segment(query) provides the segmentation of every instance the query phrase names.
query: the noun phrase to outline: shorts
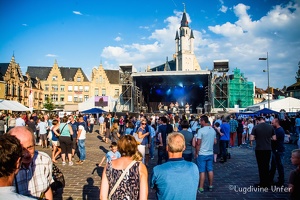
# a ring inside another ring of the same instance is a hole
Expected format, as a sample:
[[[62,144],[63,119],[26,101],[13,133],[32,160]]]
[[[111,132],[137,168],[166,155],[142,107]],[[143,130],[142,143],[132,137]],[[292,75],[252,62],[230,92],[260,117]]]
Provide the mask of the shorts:
[[[197,164],[199,171],[199,173],[206,172],[214,171],[213,170],[213,155],[198,155],[197,160]]]
[[[52,145],[56,146],[60,146],[60,145],[59,141],[53,141],[52,139]]]
[[[111,133],[109,128],[106,128],[105,137],[105,138],[109,138]]]
[[[72,145],[72,149],[75,149],[76,151],[77,145],[76,139],[74,140],[73,138]]]
[[[47,134],[40,134],[40,139],[43,140],[47,140]]]

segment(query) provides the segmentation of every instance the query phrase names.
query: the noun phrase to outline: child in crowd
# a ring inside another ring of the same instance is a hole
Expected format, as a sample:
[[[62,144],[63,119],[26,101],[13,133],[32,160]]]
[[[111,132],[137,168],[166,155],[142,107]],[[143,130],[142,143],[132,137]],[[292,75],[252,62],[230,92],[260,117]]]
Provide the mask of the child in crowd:
[[[118,150],[117,144],[116,142],[112,142],[110,146],[110,151],[106,153],[106,154],[102,159],[99,165],[100,166],[101,166],[105,159],[106,157],[106,162],[108,163],[109,161],[117,159],[121,157],[121,155]]]
[[[290,198],[291,199],[293,200],[300,199],[300,149],[296,149],[292,151],[291,157],[291,161],[293,165],[297,166],[297,168],[295,170],[291,171],[289,179],[289,186],[291,195]]]
[[[134,128],[134,124],[130,121],[127,123],[126,124],[125,133],[123,134],[128,135],[133,135]]]

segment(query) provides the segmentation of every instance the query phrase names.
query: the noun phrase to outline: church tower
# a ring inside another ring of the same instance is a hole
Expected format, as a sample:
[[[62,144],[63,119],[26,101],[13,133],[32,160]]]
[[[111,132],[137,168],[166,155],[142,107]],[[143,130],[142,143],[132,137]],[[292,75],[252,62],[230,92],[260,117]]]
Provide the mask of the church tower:
[[[175,54],[176,60],[176,71],[192,71],[199,70],[201,69],[199,64],[194,53],[194,37],[193,32],[190,28],[188,24],[188,19],[187,21],[185,6],[181,22],[181,25],[178,32],[177,30],[176,33],[175,39],[176,45],[176,50]]]

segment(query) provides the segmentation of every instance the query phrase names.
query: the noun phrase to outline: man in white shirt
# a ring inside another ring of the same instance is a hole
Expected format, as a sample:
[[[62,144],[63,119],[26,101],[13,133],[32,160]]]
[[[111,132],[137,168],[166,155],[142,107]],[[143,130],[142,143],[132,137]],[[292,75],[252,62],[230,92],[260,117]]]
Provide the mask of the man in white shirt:
[[[76,164],[83,164],[86,158],[86,154],[85,143],[87,126],[83,118],[83,116],[79,116],[79,120],[78,121],[79,123],[77,135],[77,139],[79,154],[79,161],[76,162]]]
[[[16,120],[16,126],[25,126],[25,122],[23,118],[23,115],[22,112]]]

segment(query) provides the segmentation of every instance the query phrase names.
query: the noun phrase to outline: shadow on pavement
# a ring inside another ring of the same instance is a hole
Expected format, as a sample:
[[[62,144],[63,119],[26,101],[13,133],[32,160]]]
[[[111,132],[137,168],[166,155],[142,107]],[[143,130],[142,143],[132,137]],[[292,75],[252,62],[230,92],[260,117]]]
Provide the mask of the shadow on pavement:
[[[100,192],[99,187],[94,185],[94,181],[93,178],[89,177],[86,179],[87,183],[87,184],[83,186],[82,197],[83,200],[89,200],[96,199],[100,199]]]
[[[100,166],[98,165],[100,164],[96,164],[96,167],[93,169],[92,174],[96,173],[94,172],[96,171],[99,177],[101,177],[104,169],[104,167]]]

